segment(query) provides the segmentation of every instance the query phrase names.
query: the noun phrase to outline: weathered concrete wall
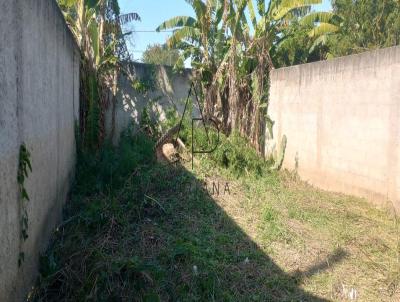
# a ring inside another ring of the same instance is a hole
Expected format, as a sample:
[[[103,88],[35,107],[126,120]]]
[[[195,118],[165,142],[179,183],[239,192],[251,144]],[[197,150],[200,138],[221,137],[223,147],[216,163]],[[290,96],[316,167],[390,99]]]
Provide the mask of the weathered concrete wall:
[[[301,177],[322,188],[366,197],[371,200],[381,202],[392,201],[400,210],[400,46],[331,60],[279,69],[272,71],[271,86],[271,100],[270,113],[275,123],[274,132],[278,140],[286,133],[288,140],[284,167],[291,169],[297,168]]]
[[[54,0],[0,0],[0,301],[22,301],[36,277],[39,254],[46,246],[53,227],[60,217],[63,203],[65,201],[74,170],[75,154],[74,121],[78,116],[79,94],[79,54],[75,43]],[[21,210],[17,180],[18,158],[20,145],[24,142],[30,151],[33,171],[29,176],[25,185],[30,197],[27,208],[29,217],[28,238],[27,242],[22,242],[20,226]],[[18,268],[18,255],[22,248],[25,254],[25,262]]]
[[[117,99],[115,110],[115,119],[114,142],[118,141],[120,134],[124,130],[131,124],[138,125],[144,108],[147,107],[151,115],[159,120],[165,119],[165,114],[167,110],[173,108],[182,113],[188,94],[192,78],[192,73],[190,69],[186,69],[179,73],[174,73],[171,67],[165,66],[154,66],[146,64],[136,63],[131,63],[128,67],[135,75],[135,77],[143,82],[150,80],[154,82],[153,88],[145,93],[136,91],[132,86],[132,81],[123,75],[119,76]],[[108,137],[110,137],[112,126],[112,104],[106,114],[106,126]],[[194,113],[197,114],[196,107],[194,107]]]

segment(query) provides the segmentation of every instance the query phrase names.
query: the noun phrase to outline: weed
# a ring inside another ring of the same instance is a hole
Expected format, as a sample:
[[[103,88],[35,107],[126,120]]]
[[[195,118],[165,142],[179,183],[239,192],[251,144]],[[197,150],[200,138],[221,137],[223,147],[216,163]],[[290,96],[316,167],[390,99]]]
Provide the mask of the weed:
[[[20,230],[21,234],[20,235],[23,242],[28,239],[28,222],[29,220],[27,208],[27,203],[30,199],[25,186],[25,180],[28,176],[28,172],[32,172],[32,168],[30,158],[30,153],[24,144],[21,144],[19,152],[19,163],[17,176],[17,180],[19,189],[20,197],[20,202],[19,206],[21,211]],[[25,254],[22,248],[22,241],[21,243],[20,250],[18,260],[18,266],[21,266],[25,258]]]
[[[95,155],[80,153],[76,182],[71,199],[65,208],[65,220],[55,233],[54,239],[41,260],[41,274],[33,294],[35,301],[312,301],[325,301],[329,299],[346,299],[349,292],[356,292],[360,301],[396,300],[398,296],[398,268],[392,264],[397,261],[396,244],[397,230],[385,212],[374,208],[357,198],[320,191],[298,180],[296,175],[286,172],[269,171],[270,163],[266,163],[238,136],[222,137],[221,144],[215,153],[198,157],[194,171],[183,166],[160,165],[155,161],[153,153],[154,142],[141,132],[134,135],[129,131],[122,136],[119,148],[107,146]],[[202,182],[211,176],[230,182],[231,194],[211,197],[202,187]],[[195,129],[196,147],[208,143],[205,133]],[[191,140],[190,123],[184,122],[181,138],[187,143]]]
[[[204,125],[202,121],[195,121],[192,126],[192,121],[190,118],[192,114],[190,110],[191,106],[189,104],[189,112],[185,114],[182,120],[175,110],[169,110],[166,115],[166,120],[162,123],[161,128],[168,129],[181,122],[181,127],[179,135],[188,148],[191,148],[193,142],[193,148],[195,152],[200,151],[205,151],[210,150],[217,146],[213,152],[200,155],[198,154],[194,155],[201,158],[203,167],[209,165],[213,167],[218,166],[223,173],[229,173],[237,178],[244,175],[250,175],[263,176],[269,174],[274,162],[264,160],[250,145],[249,141],[245,138],[234,132],[228,137],[222,133],[218,133],[213,124],[208,124]]]

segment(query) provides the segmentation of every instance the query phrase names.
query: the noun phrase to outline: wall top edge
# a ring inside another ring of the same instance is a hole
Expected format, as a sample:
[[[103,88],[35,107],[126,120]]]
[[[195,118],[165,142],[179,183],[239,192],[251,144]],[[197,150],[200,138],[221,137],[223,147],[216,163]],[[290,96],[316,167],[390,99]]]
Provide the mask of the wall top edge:
[[[128,61],[125,63],[131,64],[131,65],[144,68],[152,66],[159,67],[161,66],[167,69],[173,69],[173,66],[165,65],[158,65],[146,63],[133,61]],[[183,68],[183,71],[187,72],[191,72],[194,70],[191,68]]]
[[[318,71],[322,69],[327,70],[331,69],[342,70],[346,68],[355,64],[361,65],[365,67],[372,66],[378,64],[383,65],[396,64],[400,63],[400,46],[394,46],[385,48],[363,52],[358,54],[349,55],[327,60],[319,61],[308,63],[296,65],[275,69],[271,71],[271,77],[274,78],[278,77],[280,75],[295,72],[307,72]]]
[[[80,54],[80,49],[74,35],[73,34],[66,21],[62,11],[58,4],[57,5],[57,0],[47,0],[47,1],[51,2],[54,7],[56,12],[62,20],[63,23],[65,27],[66,31],[70,38],[73,42],[73,46]]]

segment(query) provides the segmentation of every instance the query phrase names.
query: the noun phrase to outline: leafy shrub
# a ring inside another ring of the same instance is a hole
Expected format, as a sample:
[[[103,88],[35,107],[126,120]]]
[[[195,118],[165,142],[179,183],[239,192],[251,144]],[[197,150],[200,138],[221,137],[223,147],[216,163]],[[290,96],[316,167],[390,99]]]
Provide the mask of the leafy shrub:
[[[252,174],[256,176],[260,176],[268,172],[272,164],[271,162],[266,162],[251,146],[247,139],[234,132],[228,137],[220,132],[218,136],[217,130],[207,124],[208,137],[202,121],[194,121],[193,137],[192,139],[192,121],[186,117],[182,122],[180,137],[187,147],[191,148],[193,139],[193,146],[195,151],[206,150],[211,150],[216,146],[214,151],[203,155],[204,158],[209,160],[215,164],[220,168],[225,169],[237,177],[244,175]],[[167,114],[167,119],[163,124],[164,129],[174,126],[180,122],[179,117],[174,110]]]
[[[132,135],[131,131],[126,131],[122,134],[119,146],[115,147],[110,144],[105,145],[96,155],[90,152],[80,151],[78,155],[77,173],[76,177],[77,181],[75,188],[76,193],[86,195],[91,193],[113,191],[118,190],[124,182],[126,178],[130,176],[139,165],[151,164],[155,160],[153,151],[154,143],[149,137],[144,134],[140,133]]]

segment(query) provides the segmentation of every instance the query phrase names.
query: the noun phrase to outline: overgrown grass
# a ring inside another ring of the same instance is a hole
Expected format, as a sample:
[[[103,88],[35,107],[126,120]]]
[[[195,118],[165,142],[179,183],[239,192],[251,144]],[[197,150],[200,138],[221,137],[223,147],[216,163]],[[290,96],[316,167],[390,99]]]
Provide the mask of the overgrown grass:
[[[195,170],[191,170],[189,163],[176,166],[157,164],[153,152],[153,141],[143,134],[125,133],[118,148],[108,147],[96,155],[80,154],[77,170],[77,181],[65,211],[65,220],[57,229],[52,242],[42,259],[40,278],[31,298],[36,301],[309,301],[348,300],[356,294],[359,301],[395,301],[399,297],[398,288],[399,276],[397,227],[393,216],[354,197],[320,191],[298,180],[296,175],[286,172],[270,172],[271,163],[266,163],[250,148],[245,140],[235,135],[228,138],[221,136],[221,144],[214,154],[197,156]],[[203,185],[211,182],[228,183],[230,188],[227,194],[211,195]],[[202,130],[195,130],[196,147],[206,147],[207,139]],[[181,137],[188,145],[191,139],[190,128],[185,126]]]

